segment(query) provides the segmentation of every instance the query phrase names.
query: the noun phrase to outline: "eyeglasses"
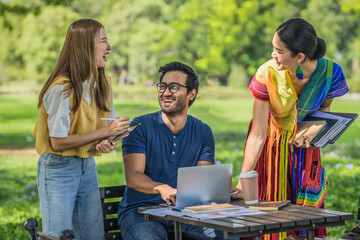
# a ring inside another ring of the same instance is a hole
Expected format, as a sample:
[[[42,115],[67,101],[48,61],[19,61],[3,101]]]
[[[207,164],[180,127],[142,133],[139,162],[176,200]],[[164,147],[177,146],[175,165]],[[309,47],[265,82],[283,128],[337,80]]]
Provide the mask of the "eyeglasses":
[[[161,82],[163,83],[159,83],[155,86],[157,86],[157,89],[159,93],[164,93],[166,91],[167,87],[171,93],[176,93],[179,89],[181,87],[189,88],[186,86],[182,85],[178,83],[173,82],[168,84]]]

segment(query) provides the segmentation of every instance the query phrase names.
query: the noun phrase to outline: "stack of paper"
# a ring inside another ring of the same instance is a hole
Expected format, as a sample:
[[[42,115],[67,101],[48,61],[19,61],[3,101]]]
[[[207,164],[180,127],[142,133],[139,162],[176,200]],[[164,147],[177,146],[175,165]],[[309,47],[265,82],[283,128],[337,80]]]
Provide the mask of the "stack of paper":
[[[200,213],[217,212],[221,211],[234,210],[235,208],[239,208],[239,206],[230,204],[228,203],[222,203],[220,204],[216,204],[204,205],[185,207],[185,209],[184,210],[188,212],[196,213]]]

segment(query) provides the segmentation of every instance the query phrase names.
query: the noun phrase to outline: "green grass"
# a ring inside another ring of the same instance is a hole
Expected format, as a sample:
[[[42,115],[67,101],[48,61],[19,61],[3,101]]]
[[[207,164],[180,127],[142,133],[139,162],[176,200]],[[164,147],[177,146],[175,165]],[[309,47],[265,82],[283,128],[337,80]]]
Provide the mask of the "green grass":
[[[247,129],[251,116],[253,99],[247,91],[214,87],[201,89],[199,96],[189,111],[190,114],[200,119],[212,127],[216,143],[216,160],[225,163],[234,163],[233,184],[237,182],[236,176],[239,172],[242,160]],[[36,217],[39,221],[40,217],[36,184],[36,173],[37,155],[0,155],[0,233],[1,239],[29,239],[28,233],[23,230],[23,222],[30,217]],[[322,149],[323,158],[322,159],[329,178],[328,192],[326,202],[326,207],[335,210],[357,213],[360,189],[360,121],[358,118],[335,144]],[[34,148],[34,139],[31,135],[38,113],[36,96],[27,92],[17,96],[6,93],[0,89],[0,149],[21,149]],[[127,87],[114,88],[114,103],[118,115],[133,117],[159,110],[155,89],[146,89],[142,92],[141,87]],[[125,184],[124,171],[120,147],[117,147],[116,151],[96,158],[100,186],[104,186]],[[360,113],[360,100],[353,100],[337,99],[332,105],[332,111]],[[350,231],[355,221],[347,221],[345,226],[334,227],[328,228],[329,236],[339,236],[343,233]]]
[[[0,205],[0,239],[4,240],[23,239],[29,239],[29,235],[23,227],[24,222],[27,218],[34,217],[41,220],[38,202],[39,202],[36,184],[36,169],[38,156],[32,155],[24,156],[20,155],[0,155]],[[121,154],[115,152],[96,158],[100,186],[120,185],[125,184],[124,171]],[[41,230],[41,221],[38,229]]]
[[[29,148],[34,146],[34,140],[32,137],[32,131],[34,127],[38,113],[37,112],[36,104],[37,100],[36,96],[30,95],[23,96],[7,95],[0,95],[0,123],[0,148]]]
[[[35,217],[40,221],[40,216],[36,184],[36,172],[37,156],[22,156],[18,155],[12,156],[0,156],[1,167],[0,168],[0,183],[1,181],[0,193],[0,231],[1,239],[28,239],[28,234],[23,228],[23,224],[28,217]],[[359,159],[355,160],[351,160],[325,159],[324,163],[329,179],[328,193],[325,206],[329,209],[350,212],[357,214],[357,205],[360,189],[360,166]],[[125,183],[123,165],[120,153],[110,153],[96,159],[100,186],[120,185]],[[328,232],[329,236],[339,236],[346,232],[350,231],[354,225],[355,221],[346,221],[346,226],[332,227],[328,228]],[[232,162],[240,162],[238,158]],[[240,164],[236,164],[236,168],[239,169]],[[350,164],[353,164],[353,168],[349,169]]]

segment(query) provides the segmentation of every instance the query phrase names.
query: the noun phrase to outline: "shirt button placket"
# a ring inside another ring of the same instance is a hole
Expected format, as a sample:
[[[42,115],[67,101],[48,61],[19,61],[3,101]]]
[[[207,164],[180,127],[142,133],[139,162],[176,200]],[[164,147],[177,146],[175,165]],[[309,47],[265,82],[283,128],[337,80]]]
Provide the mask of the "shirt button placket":
[[[173,139],[172,154],[172,158],[175,158],[175,156],[177,148],[176,146],[177,146],[176,140],[176,136],[174,134]]]

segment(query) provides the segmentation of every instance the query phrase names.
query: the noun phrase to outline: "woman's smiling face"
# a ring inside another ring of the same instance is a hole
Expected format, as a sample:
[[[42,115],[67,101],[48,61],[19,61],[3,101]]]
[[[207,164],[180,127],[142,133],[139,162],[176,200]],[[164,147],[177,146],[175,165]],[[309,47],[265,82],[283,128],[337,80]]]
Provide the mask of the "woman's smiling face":
[[[278,34],[276,33],[275,32],[272,43],[273,47],[273,51],[271,56],[275,59],[277,65],[276,66],[277,70],[283,70],[296,69],[297,65],[299,64],[296,57],[293,57],[291,52],[281,40]]]
[[[104,28],[100,28],[100,29],[96,35],[95,44],[95,61],[97,68],[102,68],[106,66],[106,61],[107,61],[106,57],[111,49],[111,47],[109,43],[108,42],[106,33]]]

